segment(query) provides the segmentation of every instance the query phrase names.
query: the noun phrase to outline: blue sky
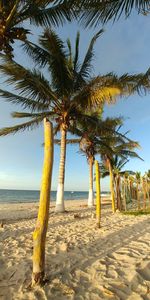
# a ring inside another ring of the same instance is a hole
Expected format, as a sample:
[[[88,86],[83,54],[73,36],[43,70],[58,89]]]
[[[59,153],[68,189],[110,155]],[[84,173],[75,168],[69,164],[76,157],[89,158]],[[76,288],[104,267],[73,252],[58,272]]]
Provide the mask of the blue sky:
[[[149,17],[133,15],[127,20],[120,20],[119,22],[105,26],[105,32],[98,40],[95,47],[95,58],[93,62],[94,69],[93,74],[105,74],[112,71],[120,75],[127,72],[132,73],[144,72],[150,67],[150,56],[149,51],[150,47],[149,30]],[[41,145],[43,141],[43,128],[41,128],[31,131],[22,132],[18,134],[0,138],[0,188],[27,189],[39,189],[40,185],[43,159],[43,149]],[[129,162],[126,168],[144,173],[150,166],[149,145],[150,117],[150,95],[142,97],[135,95],[127,99],[120,99],[115,105],[105,106],[104,113],[104,117],[109,116],[123,116],[125,120],[124,130],[131,130],[129,136],[140,143],[142,148],[138,153],[144,160],[144,162],[136,159]],[[85,158],[78,153],[78,146],[67,146],[67,153],[65,190],[88,190],[88,166]],[[90,30],[81,28],[75,23],[55,29],[65,41],[69,37],[73,42],[79,29],[81,33],[80,51],[81,59],[84,55],[88,44],[93,34],[101,28],[101,26],[95,29]],[[21,108],[6,103],[1,98],[0,123],[0,128],[6,126],[10,126],[18,122],[10,117],[10,112],[18,110]],[[55,146],[55,151],[52,190],[57,190],[57,183],[59,164],[59,147]],[[27,66],[31,63],[17,45],[15,48],[15,57],[17,61]],[[109,183],[108,178],[102,181],[102,189],[105,190],[109,189]],[[34,29],[34,35],[31,40],[36,40],[39,29]],[[1,88],[6,88],[1,75],[0,82]]]

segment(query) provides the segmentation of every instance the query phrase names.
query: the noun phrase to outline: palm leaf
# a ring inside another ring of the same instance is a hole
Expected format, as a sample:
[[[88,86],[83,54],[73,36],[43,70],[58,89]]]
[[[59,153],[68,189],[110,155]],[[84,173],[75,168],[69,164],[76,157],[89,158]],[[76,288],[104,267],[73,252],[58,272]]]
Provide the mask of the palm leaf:
[[[82,78],[85,79],[89,78],[90,75],[91,77],[92,61],[94,55],[93,48],[96,41],[101,35],[104,32],[102,28],[101,30],[98,31],[93,37],[91,41],[86,54],[82,65],[81,66],[78,77],[80,78],[78,79],[79,81],[81,77]]]
[[[31,130],[39,126],[42,121],[43,121],[43,117],[39,117],[37,118],[36,118],[32,120],[31,121],[16,125],[11,127],[7,127],[0,129],[0,136],[4,136],[10,134],[14,134],[20,131],[25,131],[27,129],[31,129]]]
[[[73,61],[74,67],[74,71],[77,72],[78,71],[79,63],[78,61],[79,57],[79,45],[80,37],[80,33],[78,30],[75,43],[75,48],[74,63]]]
[[[45,111],[47,112],[33,113],[19,112],[15,112],[11,113],[12,117],[15,118],[42,118],[44,119],[46,117],[54,117],[55,114],[53,112],[49,112]]]
[[[74,145],[75,144],[79,144],[80,140],[81,139],[67,139],[66,142],[66,144]],[[58,145],[62,144],[61,143],[61,140],[59,139],[54,139],[54,143]]]
[[[56,26],[63,25],[66,21],[71,21],[75,16],[75,11],[73,6],[72,5],[72,1],[65,1],[67,0],[62,1],[58,0],[60,1],[47,1],[45,5],[44,4],[42,9],[38,3],[37,5],[32,2],[32,7],[30,6],[31,11],[30,12],[30,19],[32,23],[38,25],[47,27],[48,26]],[[46,7],[48,3],[52,3],[50,7]]]
[[[41,47],[40,46],[28,41],[26,41],[22,46],[22,47],[27,54],[34,60],[35,64],[41,67],[44,67],[50,64],[50,53],[46,50]]]
[[[6,101],[14,104],[18,104],[25,109],[28,108],[32,110],[43,111],[44,108],[45,110],[49,108],[49,104],[38,102],[40,101],[35,101],[29,98],[21,96],[21,95],[14,94],[10,92],[3,90],[0,89],[0,96]]]
[[[73,65],[72,56],[72,48],[70,39],[68,37],[67,42],[68,50],[69,54],[68,52],[68,57],[69,69],[72,69]]]
[[[46,30],[43,35],[40,39],[40,44],[45,50],[49,52],[50,56],[49,72],[51,73],[53,87],[57,90],[57,94],[62,95],[60,96],[65,95],[72,86],[72,81],[71,74],[69,70],[67,61],[67,57],[62,40],[56,35],[54,31],[50,30]]]
[[[55,94],[52,90],[49,84],[48,80],[46,80],[42,73],[39,72],[34,69],[33,71],[30,70],[25,68],[14,61],[11,60],[5,56],[3,56],[4,63],[0,65],[0,70],[3,74],[7,76],[6,82],[10,84],[15,84],[15,88],[21,92],[19,93],[23,95],[26,97],[32,97],[38,101],[50,104],[51,100],[57,101],[57,98]]]
[[[105,23],[111,20],[116,21],[114,20],[119,19],[121,15],[123,15],[128,18],[134,8],[139,14],[139,12],[144,13],[149,13],[150,11],[150,1],[140,0],[125,0],[105,1],[99,1],[95,0],[97,1],[84,1],[82,7],[81,21],[86,27],[89,26],[97,26],[100,22]]]

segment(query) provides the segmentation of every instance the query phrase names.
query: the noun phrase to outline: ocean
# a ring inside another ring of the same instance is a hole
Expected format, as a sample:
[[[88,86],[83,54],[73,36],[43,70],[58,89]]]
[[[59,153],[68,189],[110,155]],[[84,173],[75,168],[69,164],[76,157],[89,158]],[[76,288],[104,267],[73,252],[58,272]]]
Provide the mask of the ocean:
[[[24,203],[37,202],[39,201],[40,191],[34,190],[14,190],[4,189],[0,189],[0,203]],[[88,197],[88,192],[76,191],[65,191],[64,194],[64,199],[67,200],[71,200],[87,199]],[[52,191],[51,194],[51,201],[55,201],[56,199],[56,191]],[[102,196],[108,196],[109,194],[109,192],[102,192]]]

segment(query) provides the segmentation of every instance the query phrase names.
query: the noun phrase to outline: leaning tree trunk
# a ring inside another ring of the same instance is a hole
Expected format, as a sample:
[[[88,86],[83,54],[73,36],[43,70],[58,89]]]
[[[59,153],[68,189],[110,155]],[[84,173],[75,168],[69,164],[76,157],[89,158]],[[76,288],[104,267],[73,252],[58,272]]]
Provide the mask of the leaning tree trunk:
[[[95,165],[96,181],[96,224],[98,228],[100,228],[101,214],[101,200],[100,185],[100,174],[99,165],[97,160],[95,160]]]
[[[127,181],[125,175],[124,177],[123,185],[124,191],[124,195],[123,199],[124,203],[124,210],[127,211]]]
[[[143,208],[146,209],[146,181],[143,180],[142,182],[143,192]]]
[[[65,174],[65,170],[66,152],[66,138],[67,134],[66,127],[63,123],[61,129],[61,140],[60,157],[59,173],[58,182],[57,195],[56,199],[56,203],[55,212],[63,212],[65,211],[64,198],[64,186]]]
[[[90,207],[94,206],[94,202],[93,187],[93,157],[90,157],[88,161],[89,161],[89,190],[88,203],[88,207]]]
[[[137,181],[137,198],[138,210],[140,210],[141,204],[140,206],[140,201],[139,188],[139,183]]]
[[[150,206],[150,202],[149,189],[149,183],[147,179],[146,180],[146,193],[148,201],[148,205]]]
[[[46,234],[48,225],[49,211],[50,199],[51,181],[52,177],[53,159],[53,133],[52,126],[51,122],[46,119],[44,119],[44,141],[45,139],[44,148],[44,158],[43,171],[41,188],[39,208],[37,221],[34,233],[33,234],[33,268],[32,281],[32,285],[39,284],[43,282],[44,275],[45,271],[45,250]]]
[[[117,208],[120,212],[122,208],[121,205],[121,198],[120,183],[120,176],[121,175],[117,174],[116,179],[116,188],[117,202]]]
[[[110,181],[110,188],[111,194],[112,208],[113,214],[116,210],[115,205],[115,200],[114,185],[114,177],[113,172],[110,161],[109,162],[109,167]]]

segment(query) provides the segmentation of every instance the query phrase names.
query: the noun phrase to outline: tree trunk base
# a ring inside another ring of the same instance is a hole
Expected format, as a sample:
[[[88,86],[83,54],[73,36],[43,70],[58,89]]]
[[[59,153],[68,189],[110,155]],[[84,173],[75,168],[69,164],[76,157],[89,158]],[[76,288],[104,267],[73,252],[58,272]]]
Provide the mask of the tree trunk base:
[[[100,223],[97,223],[96,226],[96,228],[100,229],[101,227]]]
[[[45,276],[44,272],[45,271],[37,273],[32,273],[32,286],[38,285],[42,285],[44,282],[44,274]]]
[[[92,208],[96,206],[93,204],[88,204],[88,208]]]
[[[55,213],[61,213],[65,212],[65,206],[61,204],[56,204],[55,211]]]

